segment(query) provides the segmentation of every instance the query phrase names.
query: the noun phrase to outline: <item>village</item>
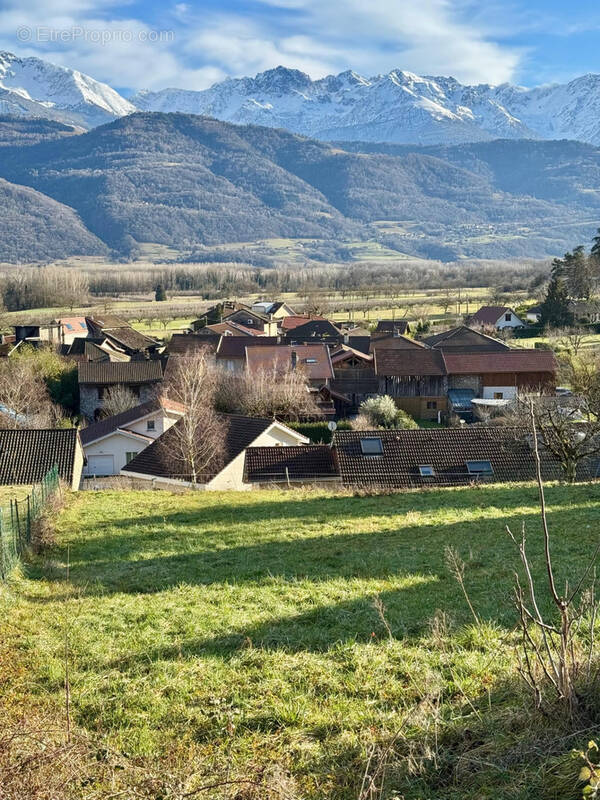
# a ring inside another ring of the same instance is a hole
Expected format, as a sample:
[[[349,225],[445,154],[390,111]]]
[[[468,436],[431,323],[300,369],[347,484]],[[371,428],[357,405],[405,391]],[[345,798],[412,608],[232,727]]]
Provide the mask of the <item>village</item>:
[[[165,341],[137,331],[128,321],[113,313],[65,317],[45,323],[21,322],[4,338],[3,355],[9,360],[25,350],[57,352],[66,362],[76,364],[80,424],[74,427],[36,430],[17,409],[2,408],[3,416],[10,424],[0,431],[3,451],[12,454],[3,464],[2,482],[12,485],[35,483],[54,463],[72,489],[116,487],[223,490],[297,486],[417,488],[526,481],[535,478],[530,429],[517,414],[531,397],[545,414],[572,422],[583,419],[580,399],[559,384],[559,363],[552,349],[519,347],[512,334],[539,322],[540,306],[532,306],[520,316],[508,306],[484,306],[457,326],[432,333],[415,333],[405,319],[379,319],[366,328],[352,321],[334,323],[323,315],[297,313],[288,302],[263,300],[248,304],[235,301],[219,301],[183,331]],[[600,475],[600,455],[586,438],[569,465],[549,440],[541,450],[543,478],[588,480]],[[242,392],[240,381],[264,391],[256,413],[244,413],[245,407],[223,397]],[[209,418],[199,395],[211,393],[216,413]],[[198,386],[182,385],[179,379],[191,371]],[[275,389],[287,386],[288,399],[270,397]]]

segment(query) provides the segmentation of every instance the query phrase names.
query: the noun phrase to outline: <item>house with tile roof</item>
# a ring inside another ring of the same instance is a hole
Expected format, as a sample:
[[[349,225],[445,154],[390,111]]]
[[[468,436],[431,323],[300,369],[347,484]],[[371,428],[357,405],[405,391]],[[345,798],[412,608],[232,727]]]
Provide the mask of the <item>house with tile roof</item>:
[[[265,447],[281,449],[309,444],[308,438],[274,419],[254,418],[229,414],[221,414],[224,427],[224,455],[207,467],[197,483],[193,482],[188,467],[176,453],[177,422],[125,466],[121,471],[122,475],[147,484],[168,487],[174,485],[184,487],[211,490],[235,489],[240,490],[252,488],[245,478],[245,453],[248,447]]]
[[[513,328],[524,327],[526,323],[516,314],[512,308],[504,306],[482,306],[476,313],[469,318],[469,325],[473,327],[488,328],[494,328],[497,330],[502,330],[508,328]]]
[[[378,394],[392,396],[399,407],[417,419],[436,419],[447,411],[447,399],[448,383],[447,372],[442,352],[417,345],[400,349],[376,348],[374,354],[375,373],[378,379]]]
[[[30,485],[40,482],[52,467],[57,467],[60,477],[71,489],[76,490],[80,487],[84,458],[82,446],[78,430],[74,428],[58,429],[19,429],[0,429],[0,485]]]
[[[119,414],[104,418],[79,431],[87,463],[84,469],[84,476],[101,476],[118,475],[120,470],[185,414],[185,407],[178,403],[167,398],[160,397],[151,400]]]
[[[102,315],[89,316],[85,318],[86,323],[90,337],[95,338],[103,338],[105,346],[116,351],[137,359],[154,357],[162,347],[162,343],[136,330],[125,320],[115,315],[108,314]]]
[[[313,344],[289,345],[281,344],[268,347],[246,347],[246,368],[250,374],[261,371],[272,374],[276,380],[277,374],[292,369],[302,370],[306,377],[307,385],[318,389],[329,384],[334,376],[330,352],[329,348],[324,343]]]
[[[453,428],[407,430],[339,431],[334,432],[333,443],[342,482],[347,487],[380,486],[395,488],[420,488],[488,483],[505,483],[535,480],[536,468],[531,444],[521,429],[472,425]],[[543,479],[554,480],[563,477],[559,462],[543,447],[540,451]],[[594,458],[580,466],[579,480],[589,480],[600,476],[600,458]]]
[[[163,370],[161,362],[157,360],[132,360],[125,362],[101,361],[79,362],[78,367],[78,381],[80,400],[80,411],[89,420],[98,420],[101,414],[105,394],[111,388],[117,386],[123,386],[130,390],[143,404],[155,397],[163,380]]]
[[[340,476],[334,449],[327,445],[303,445],[305,446],[275,447],[249,447],[245,452],[244,481],[255,486],[284,485],[289,486],[320,483],[340,483]]]

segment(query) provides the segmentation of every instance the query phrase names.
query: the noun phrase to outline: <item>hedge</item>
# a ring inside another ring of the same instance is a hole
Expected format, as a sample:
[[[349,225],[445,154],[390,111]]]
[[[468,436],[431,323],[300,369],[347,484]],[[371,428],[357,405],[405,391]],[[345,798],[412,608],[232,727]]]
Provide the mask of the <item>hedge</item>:
[[[292,422],[285,425],[308,437],[312,443],[318,444],[322,443],[329,444],[332,438],[332,432],[329,430],[327,422]],[[351,424],[346,421],[341,421],[337,423],[337,430],[351,430]]]

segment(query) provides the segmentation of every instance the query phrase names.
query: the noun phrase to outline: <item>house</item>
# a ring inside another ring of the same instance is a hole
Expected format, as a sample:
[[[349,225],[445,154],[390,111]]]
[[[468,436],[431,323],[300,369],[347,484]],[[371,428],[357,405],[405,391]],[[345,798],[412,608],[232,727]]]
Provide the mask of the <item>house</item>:
[[[67,359],[78,362],[87,361],[129,361],[130,357],[124,353],[118,352],[106,345],[104,338],[89,338],[76,337],[70,345],[64,345],[61,349],[61,354]]]
[[[279,327],[282,332],[286,333],[312,320],[324,320],[324,318],[319,316],[297,315],[290,315],[279,319]]]
[[[384,319],[378,321],[374,331],[375,334],[385,333],[395,335],[405,335],[410,333],[410,326],[407,320],[403,319],[396,320],[394,319]]]
[[[423,339],[423,345],[447,352],[480,352],[489,353],[506,351],[510,349],[509,345],[501,340],[469,327],[462,325]]]
[[[252,485],[245,480],[245,450],[250,447],[262,447],[283,448],[309,444],[309,439],[276,420],[246,417],[237,415],[222,414],[225,425],[223,456],[207,466],[200,482],[195,485],[184,459],[177,456],[177,423],[142,451],[121,470],[122,475],[154,485],[193,487],[209,490],[239,489],[250,489]]]
[[[535,461],[531,446],[521,430],[502,427],[465,426],[457,428],[406,430],[338,431],[334,433],[333,442],[342,482],[346,486],[384,486],[398,488],[419,488],[464,485],[473,483],[529,481],[535,479]],[[542,477],[547,480],[558,479],[562,474],[559,462],[548,451],[541,449]],[[582,480],[598,475],[600,460],[596,459],[582,470]]]
[[[84,461],[83,451],[78,430],[74,428],[64,429],[0,429],[0,485],[29,485],[40,482],[49,471],[56,465],[61,479],[73,490],[79,489]]]
[[[125,362],[97,361],[79,362],[78,367],[78,378],[81,412],[88,420],[97,420],[102,410],[104,396],[108,389],[115,386],[125,386],[143,403],[153,399],[156,395],[163,378],[163,372],[161,362],[157,360],[142,360]]]
[[[538,324],[541,322],[542,314],[542,304],[538,304],[532,306],[527,309],[526,314],[526,320],[531,323]]]
[[[492,328],[499,330],[510,328],[524,327],[525,323],[510,307],[502,306],[482,306],[469,320],[469,325],[473,327]]]
[[[99,476],[118,475],[123,467],[183,416],[186,407],[166,398],[156,398],[119,414],[102,419],[79,432],[87,463],[83,474],[89,476]]]
[[[229,320],[226,320],[220,323],[211,324],[200,330],[208,332],[211,331],[219,335],[230,336],[260,336],[264,335],[262,330],[251,328]]]
[[[260,301],[253,304],[251,308],[253,311],[257,311],[267,315],[273,319],[282,320],[288,317],[295,316],[295,312],[286,302]]]
[[[15,339],[16,344],[25,342],[36,346],[42,343],[52,344],[57,346],[61,344],[61,337],[62,329],[60,323],[56,320],[49,322],[29,322],[25,324],[14,325]]]
[[[379,384],[374,368],[374,354],[365,353],[344,343],[332,351],[331,358],[334,374],[334,378],[330,385],[332,390],[339,395],[345,398],[345,402],[340,404],[336,401],[336,408],[340,414],[343,410],[347,413],[355,412],[362,401],[378,393]]]
[[[214,354],[221,339],[221,335],[213,331],[209,331],[205,328],[202,333],[174,333],[168,343],[167,350],[169,356],[187,355],[192,354],[198,350],[207,349]]]
[[[281,341],[280,337],[263,336],[259,337],[221,337],[215,352],[216,363],[226,369],[235,372],[242,372],[246,367],[246,348],[265,347],[271,347],[280,343]]]
[[[437,419],[439,414],[447,411],[447,372],[442,352],[417,345],[413,347],[405,347],[401,349],[377,348],[374,353],[375,373],[378,380],[378,394],[392,396],[398,407],[404,410],[412,416],[421,419]]]
[[[569,303],[569,309],[577,322],[586,323],[596,323],[600,322],[600,301],[596,300],[571,300]]]
[[[306,377],[307,385],[318,389],[329,384],[334,375],[330,352],[326,344],[320,343],[316,344],[288,345],[281,344],[268,347],[246,347],[246,368],[250,374],[260,371],[272,373],[275,379],[278,373],[282,373],[289,369],[301,369]]]
[[[149,358],[157,355],[162,346],[160,342],[137,331],[125,320],[115,315],[87,316],[85,319],[90,337],[96,339],[101,337],[104,341],[104,346],[136,359]]]
[[[498,400],[512,400],[522,391],[531,389],[554,393],[558,367],[553,351],[527,349],[511,349],[491,355],[484,353],[456,353],[444,352],[443,356],[448,377],[448,389],[471,389],[475,397]]]
[[[250,447],[245,451],[244,482],[248,484],[267,486],[271,484],[283,484],[287,486],[318,483],[340,483],[340,476],[334,449],[327,445],[305,445],[303,446],[277,447]]]
[[[298,344],[316,341],[334,345],[343,342],[344,333],[330,321],[326,319],[318,318],[312,318],[286,332],[286,341],[290,344]]]
[[[86,320],[84,316],[74,316],[70,317],[64,317],[58,320],[61,329],[60,333],[61,339],[61,344],[66,345],[70,345],[78,338],[87,337],[88,331]]]

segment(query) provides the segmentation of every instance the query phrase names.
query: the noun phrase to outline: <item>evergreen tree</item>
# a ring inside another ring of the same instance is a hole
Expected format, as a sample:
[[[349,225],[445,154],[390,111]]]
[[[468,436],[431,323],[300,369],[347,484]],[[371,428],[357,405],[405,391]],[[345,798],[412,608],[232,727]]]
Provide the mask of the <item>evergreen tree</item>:
[[[571,298],[578,299],[589,299],[592,293],[593,287],[593,278],[590,260],[586,254],[583,246],[581,245],[574,249],[573,253],[569,253],[565,254],[564,265],[564,276],[566,281],[568,294]]]
[[[567,327],[573,325],[574,319],[574,315],[569,309],[569,300],[567,288],[564,278],[559,274],[553,274],[549,283],[547,293],[541,307],[541,318],[542,324],[552,327]]]
[[[158,303],[158,301],[167,301],[167,295],[164,287],[162,284],[158,284],[155,291],[155,299]]]

